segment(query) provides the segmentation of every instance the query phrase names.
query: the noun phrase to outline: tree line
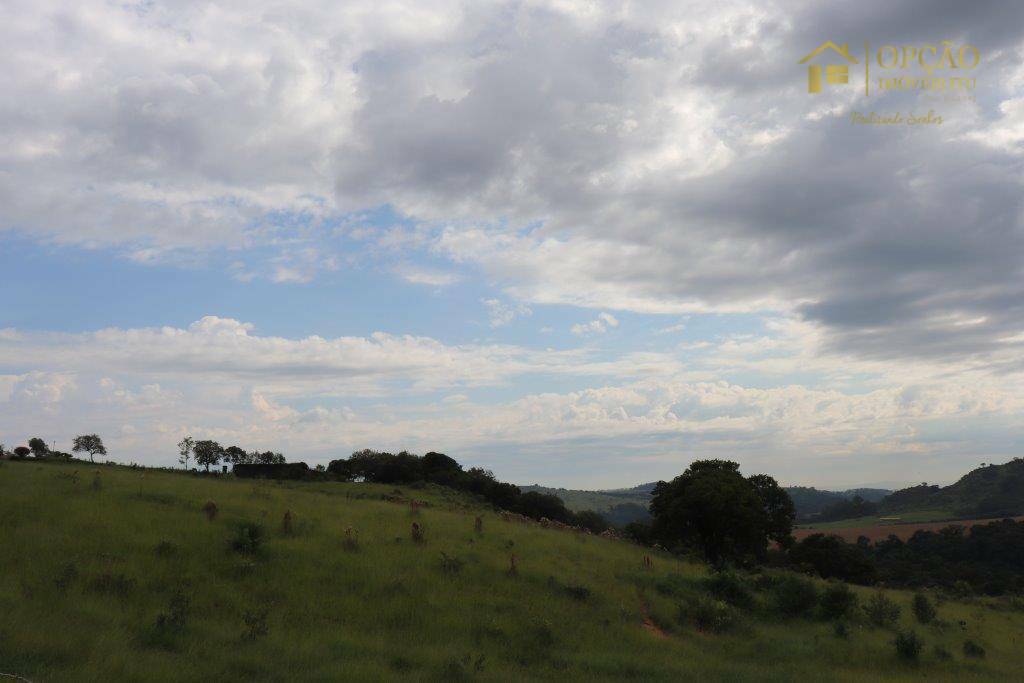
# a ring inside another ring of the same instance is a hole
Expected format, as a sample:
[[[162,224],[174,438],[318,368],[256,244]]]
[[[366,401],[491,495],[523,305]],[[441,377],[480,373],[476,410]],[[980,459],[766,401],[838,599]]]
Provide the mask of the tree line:
[[[41,437],[33,437],[28,440],[27,446],[18,446],[8,453],[4,444],[0,444],[0,457],[26,458],[30,455],[37,458],[48,458],[71,459],[74,455],[62,451],[51,449]],[[107,451],[100,436],[94,434],[78,435],[74,439],[72,453],[88,453],[93,463],[95,455],[106,455]]]
[[[185,469],[189,469],[189,463],[193,462],[198,466],[203,466],[207,472],[214,466],[222,463],[229,464],[284,464],[286,460],[284,455],[278,452],[270,451],[248,451],[236,445],[224,447],[214,440],[195,440],[190,436],[186,436],[178,443],[179,455],[179,463]]]
[[[535,519],[545,518],[570,525],[584,527],[596,532],[604,531],[610,526],[598,513],[590,511],[576,513],[566,508],[563,501],[555,495],[521,491],[517,485],[497,480],[492,471],[477,467],[465,469],[453,458],[439,452],[429,452],[422,456],[403,451],[396,454],[366,449],[353,453],[350,457],[331,461],[326,470],[329,474],[340,481],[361,481],[388,484],[412,484],[418,482],[432,483],[467,492],[481,497],[497,508],[517,513]]]

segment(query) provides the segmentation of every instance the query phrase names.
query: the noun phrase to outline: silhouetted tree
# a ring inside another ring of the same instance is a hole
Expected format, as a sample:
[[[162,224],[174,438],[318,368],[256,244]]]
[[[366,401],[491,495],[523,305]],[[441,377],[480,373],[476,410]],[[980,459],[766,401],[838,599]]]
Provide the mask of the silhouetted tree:
[[[14,448],[13,452],[16,457],[21,458],[27,457],[31,453],[31,449],[25,446],[19,446]]]
[[[193,448],[195,443],[191,436],[186,436],[178,444],[179,451],[180,455],[179,462],[183,467],[184,469],[188,469],[188,464],[193,452]]]
[[[193,451],[197,465],[203,465],[208,472],[211,465],[217,465],[223,456],[224,452],[223,448],[217,442],[210,440],[202,440],[194,442]]]
[[[224,460],[229,463],[234,464],[243,464],[248,463],[250,457],[248,452],[236,445],[232,445],[224,449]]]
[[[767,536],[770,541],[774,541],[784,548],[790,547],[794,540],[791,533],[796,513],[794,503],[786,491],[781,487],[773,477],[765,474],[758,474],[747,478],[761,499],[767,522]]]
[[[91,462],[94,462],[94,455],[106,455],[107,451],[100,437],[94,433],[87,435],[81,435],[74,438],[73,452],[80,452],[84,451],[89,453]]]
[[[45,457],[50,450],[44,440],[38,437],[34,437],[28,440],[28,446],[32,453],[36,457]]]
[[[740,475],[738,463],[722,460],[694,461],[685,472],[670,482],[658,482],[653,492],[650,510],[654,519],[653,528],[654,536],[669,545],[692,544],[698,547],[710,562],[717,565],[729,559],[742,561],[765,558],[769,539],[790,532],[785,523],[793,503],[785,504],[785,491],[775,491],[774,481],[760,475],[754,482]]]

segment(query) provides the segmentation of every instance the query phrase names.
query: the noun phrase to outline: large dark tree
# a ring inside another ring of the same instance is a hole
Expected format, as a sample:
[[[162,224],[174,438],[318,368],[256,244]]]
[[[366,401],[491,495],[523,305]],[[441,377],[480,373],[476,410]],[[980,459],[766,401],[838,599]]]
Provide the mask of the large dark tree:
[[[711,563],[720,564],[728,560],[748,561],[761,559],[765,556],[769,541],[788,537],[792,526],[793,506],[786,493],[769,477],[762,475],[748,479],[741,474],[737,463],[720,460],[694,461],[685,472],[670,482],[659,482],[653,491],[650,511],[654,519],[653,536],[670,546],[695,545]]]
[[[38,437],[29,438],[28,445],[30,450],[35,457],[44,457],[49,453],[49,449],[44,440]]]
[[[207,472],[211,466],[218,464],[224,454],[224,449],[216,441],[208,440],[200,440],[194,442],[193,451],[196,464],[205,466]]]
[[[754,488],[762,503],[767,522],[766,530],[768,539],[777,543],[784,548],[788,548],[793,544],[794,540],[791,533],[796,513],[794,504],[788,493],[770,475],[760,474],[748,477],[748,480]]]

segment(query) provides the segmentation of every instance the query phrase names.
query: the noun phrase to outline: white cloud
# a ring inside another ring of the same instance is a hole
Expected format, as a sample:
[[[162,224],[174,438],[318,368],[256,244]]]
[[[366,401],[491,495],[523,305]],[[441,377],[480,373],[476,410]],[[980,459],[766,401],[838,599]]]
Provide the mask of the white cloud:
[[[571,332],[576,335],[603,334],[610,328],[618,327],[619,323],[617,319],[612,315],[606,312],[601,312],[597,318],[587,323],[574,324],[571,328]]]

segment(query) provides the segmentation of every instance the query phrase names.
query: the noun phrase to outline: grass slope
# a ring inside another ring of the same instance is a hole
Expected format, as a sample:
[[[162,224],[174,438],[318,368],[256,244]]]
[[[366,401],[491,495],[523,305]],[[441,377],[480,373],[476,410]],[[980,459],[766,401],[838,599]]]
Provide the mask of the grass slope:
[[[643,569],[644,549],[626,543],[506,521],[443,488],[405,489],[361,484],[272,483],[112,467],[26,462],[0,462],[0,672],[39,681],[84,680],[438,680],[837,680],[1012,680],[1020,675],[1023,614],[982,604],[945,603],[938,609],[945,627],[917,627],[928,646],[917,666],[896,660],[891,631],[853,622],[848,640],[833,637],[831,623],[808,619],[779,620],[760,607],[744,614],[742,627],[730,634],[710,635],[676,619],[680,603],[703,593],[704,566],[655,554],[652,569]],[[263,553],[253,558],[232,549],[230,543],[240,522],[260,522],[268,530]],[[989,652],[984,660],[964,660],[960,647],[969,636]],[[381,500],[383,496],[415,497],[429,504],[414,516],[408,505]],[[358,530],[359,549],[346,551],[342,543],[348,526]],[[902,626],[910,626],[909,595],[891,593],[903,606]],[[939,643],[953,653],[953,661],[940,661],[929,649]],[[409,540],[413,520],[425,527],[425,543]],[[211,523],[200,510],[211,499],[221,512]],[[461,563],[459,571],[444,570],[441,552]],[[280,528],[286,509],[294,515],[291,535]],[[518,557],[518,575],[508,574],[511,553]],[[473,532],[476,514],[483,514],[483,534]]]

